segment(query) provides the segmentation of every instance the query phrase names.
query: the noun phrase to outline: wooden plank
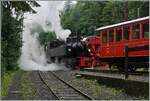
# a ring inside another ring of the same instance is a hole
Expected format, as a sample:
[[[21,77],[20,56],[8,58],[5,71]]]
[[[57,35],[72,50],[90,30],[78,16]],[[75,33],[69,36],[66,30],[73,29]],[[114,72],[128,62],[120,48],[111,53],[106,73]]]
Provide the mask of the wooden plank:
[[[125,79],[129,78],[128,77],[128,46],[125,46]]]

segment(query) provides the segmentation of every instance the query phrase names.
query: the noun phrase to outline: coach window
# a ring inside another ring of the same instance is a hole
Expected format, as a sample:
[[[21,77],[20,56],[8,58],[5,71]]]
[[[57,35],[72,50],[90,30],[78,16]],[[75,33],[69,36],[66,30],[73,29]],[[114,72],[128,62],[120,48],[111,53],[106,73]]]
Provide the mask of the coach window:
[[[132,39],[139,39],[140,29],[139,31],[140,27],[139,24],[133,24],[133,30]]]
[[[109,33],[109,42],[113,42],[114,36],[114,30],[110,30]]]
[[[124,39],[129,40],[130,28],[129,26],[124,26]]]
[[[119,41],[121,40],[121,35],[122,31],[120,27],[119,29],[116,29],[116,40]]]
[[[142,36],[144,38],[149,38],[149,22],[144,23],[142,25],[142,31],[143,29],[142,33],[143,31]]]
[[[108,32],[104,31],[102,33],[102,42],[105,43],[107,42],[107,33]]]

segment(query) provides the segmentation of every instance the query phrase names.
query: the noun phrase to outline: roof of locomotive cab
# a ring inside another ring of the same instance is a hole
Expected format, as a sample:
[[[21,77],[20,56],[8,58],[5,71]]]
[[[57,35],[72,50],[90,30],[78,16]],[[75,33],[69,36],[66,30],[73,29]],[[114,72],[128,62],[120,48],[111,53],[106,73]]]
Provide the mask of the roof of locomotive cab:
[[[97,36],[90,36],[83,38],[82,42],[83,41],[85,41],[92,38],[100,38]]]
[[[112,28],[120,26],[125,25],[136,22],[147,20],[149,19],[149,16],[141,18],[140,18],[133,20],[123,22],[111,25],[100,27],[96,29],[96,31],[100,31],[106,29]]]

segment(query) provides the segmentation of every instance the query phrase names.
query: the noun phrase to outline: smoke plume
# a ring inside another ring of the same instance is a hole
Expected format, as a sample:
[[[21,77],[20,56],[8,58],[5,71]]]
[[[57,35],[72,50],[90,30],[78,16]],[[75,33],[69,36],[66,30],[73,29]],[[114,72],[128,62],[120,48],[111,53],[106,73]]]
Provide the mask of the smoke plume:
[[[25,14],[24,26],[25,26],[23,33],[23,39],[22,54],[19,61],[20,68],[24,70],[53,70],[66,69],[64,65],[60,64],[56,64],[52,63],[53,64],[47,64],[46,61],[44,50],[45,49],[41,46],[40,45],[37,39],[38,35],[38,32],[39,34],[40,30],[49,31],[55,31],[57,38],[60,38],[64,40],[68,37],[71,32],[69,31],[71,30],[64,30],[61,26],[60,24],[59,11],[60,10],[62,9],[64,5],[64,1],[38,1],[38,3],[42,6],[38,8],[34,8],[37,12],[37,14]],[[41,28],[43,29],[38,29],[38,31],[33,31],[34,29],[38,24],[43,27]],[[51,23],[51,27],[49,26],[47,26],[47,22],[49,22]]]

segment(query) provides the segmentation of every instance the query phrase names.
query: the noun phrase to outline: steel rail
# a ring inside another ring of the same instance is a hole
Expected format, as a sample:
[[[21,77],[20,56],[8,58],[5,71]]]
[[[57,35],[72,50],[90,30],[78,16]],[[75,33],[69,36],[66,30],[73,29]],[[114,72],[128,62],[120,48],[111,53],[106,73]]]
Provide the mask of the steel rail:
[[[60,98],[56,95],[58,94],[54,94],[56,93],[51,89],[47,83],[43,78],[41,73],[40,72],[39,70],[39,75],[41,80],[48,88],[57,99],[60,100]]]
[[[66,82],[55,74],[55,73],[51,71],[52,74],[59,80],[68,86],[73,89],[77,92],[85,97],[89,100],[95,100],[93,98],[86,94],[77,89],[68,83]]]
[[[41,96],[39,91],[38,90],[34,88],[33,90],[36,92],[37,92],[38,96],[40,96],[42,99],[42,96]],[[33,77],[35,77],[34,75]],[[40,77],[40,79],[41,79],[41,78]],[[43,81],[42,80],[42,82],[43,82]]]

